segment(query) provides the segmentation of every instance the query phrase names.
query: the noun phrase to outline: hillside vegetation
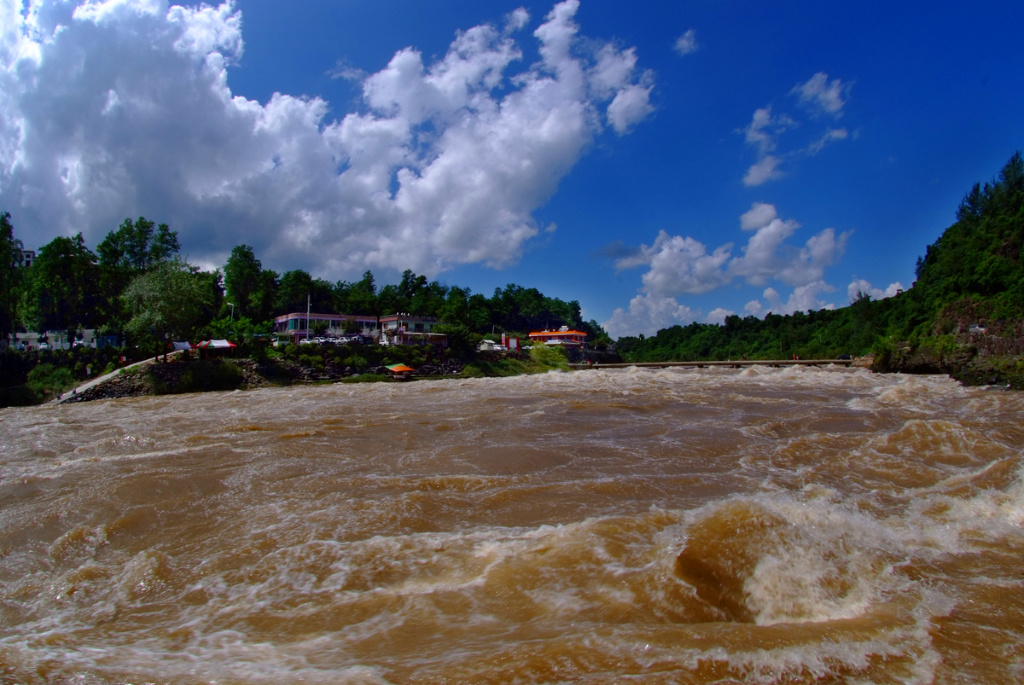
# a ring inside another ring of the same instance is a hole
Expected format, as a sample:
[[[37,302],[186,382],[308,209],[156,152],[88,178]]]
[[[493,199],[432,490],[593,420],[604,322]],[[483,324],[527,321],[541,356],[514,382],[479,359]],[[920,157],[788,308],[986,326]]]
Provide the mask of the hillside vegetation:
[[[969,383],[1003,382],[1020,388],[1024,383],[1024,368],[1020,362],[1024,349],[1024,271],[1021,261],[1024,235],[1024,162],[1018,151],[991,182],[975,185],[960,203],[954,224],[918,259],[915,282],[910,289],[891,298],[875,301],[863,293],[848,307],[782,316],[770,314],[764,318],[729,316],[722,325],[696,323],[661,330],[654,337],[620,338],[616,348],[626,361],[710,360],[792,358],[832,358],[842,355],[874,355],[876,371],[947,372]]]

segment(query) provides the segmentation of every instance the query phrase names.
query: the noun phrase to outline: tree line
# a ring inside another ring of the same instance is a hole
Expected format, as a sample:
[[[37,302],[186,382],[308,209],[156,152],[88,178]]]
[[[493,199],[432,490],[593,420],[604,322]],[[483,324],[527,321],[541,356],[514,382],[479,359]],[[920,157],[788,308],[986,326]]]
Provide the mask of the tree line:
[[[84,328],[97,329],[100,334],[126,335],[131,344],[159,348],[169,339],[186,340],[201,337],[243,337],[271,333],[274,316],[306,311],[307,305],[316,313],[382,316],[399,312],[436,317],[456,336],[514,333],[566,325],[584,331],[597,342],[610,342],[604,330],[594,321],[583,321],[579,303],[545,296],[536,289],[509,284],[488,297],[462,287],[445,285],[406,270],[398,283],[379,286],[368,269],[358,281],[329,281],[299,269],[280,273],[264,267],[249,244],[235,246],[222,269],[203,271],[183,259],[177,232],[143,217],[127,219],[91,250],[80,235],[58,237],[40,248],[31,266],[24,265],[23,242],[16,238],[9,212],[0,216],[0,338],[7,339],[15,330],[64,331],[70,340]]]

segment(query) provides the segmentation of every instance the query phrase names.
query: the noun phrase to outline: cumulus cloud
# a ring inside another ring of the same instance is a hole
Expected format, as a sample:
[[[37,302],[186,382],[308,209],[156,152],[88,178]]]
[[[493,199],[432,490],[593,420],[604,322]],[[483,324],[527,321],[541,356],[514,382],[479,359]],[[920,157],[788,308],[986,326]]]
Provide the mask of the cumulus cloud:
[[[754,202],[749,210],[740,216],[740,220],[741,230],[746,231],[755,230],[767,225],[778,218],[778,214],[775,206],[767,203]]]
[[[769,155],[764,155],[754,164],[749,167],[743,179],[745,185],[749,187],[759,186],[768,181],[780,179],[784,175],[778,168],[781,160],[775,156]]]
[[[674,44],[674,49],[679,55],[684,56],[692,53],[698,50],[699,46],[696,39],[696,33],[694,29],[689,29],[676,40]]]
[[[747,144],[756,150],[757,159],[748,168],[742,180],[747,187],[755,187],[785,177],[783,162],[816,155],[832,143],[851,138],[849,129],[828,127],[823,130],[816,126],[807,127],[807,116],[799,117],[796,112],[780,112],[772,104],[756,109],[749,124],[740,130]],[[851,86],[838,79],[828,80],[827,74],[819,72],[804,83],[793,88],[789,94],[796,97],[798,105],[814,119],[824,115],[834,118],[840,118]],[[781,149],[780,141],[785,133],[802,128],[812,136],[800,144]]]
[[[672,236],[661,230],[652,246],[642,245],[638,254],[620,260],[615,264],[619,270],[645,264],[651,268],[641,277],[646,291],[658,297],[669,297],[681,294],[696,294],[711,291],[729,282],[729,275],[723,267],[730,258],[731,244],[723,245],[709,254],[705,245],[690,237]]]
[[[711,311],[707,316],[705,320],[706,323],[712,323],[722,325],[727,317],[734,315],[736,312],[719,307]]]
[[[526,27],[529,22],[530,18],[529,12],[524,8],[520,7],[506,15],[506,26],[505,30],[506,34],[521,30]]]
[[[628,309],[620,308],[615,309],[610,319],[601,325],[613,338],[639,334],[653,335],[659,330],[675,325],[689,323],[697,318],[695,312],[685,305],[680,305],[675,298],[641,294],[631,300]]]
[[[759,300],[753,300],[746,303],[744,310],[745,314],[760,318],[765,312],[764,306],[762,304]]]
[[[632,252],[619,248],[623,255],[615,263],[619,270],[645,265],[650,269],[641,277],[646,292],[662,297],[710,292],[740,278],[752,285],[761,286],[774,279],[788,285],[799,286],[822,278],[825,269],[838,261],[843,254],[851,232],[836,233],[833,228],[827,228],[812,236],[801,247],[787,242],[800,226],[796,221],[780,219],[774,205],[756,202],[740,218],[741,230],[753,233],[737,255],[733,253],[734,244],[730,242],[709,251],[707,246],[692,237],[672,236],[661,230],[652,246],[642,245]]]
[[[810,236],[801,246],[790,241],[801,226],[795,221],[781,219],[774,205],[756,202],[740,218],[740,230],[753,233],[736,253],[731,241],[712,250],[693,237],[673,236],[662,230],[652,245],[629,250],[617,245],[617,269],[647,266],[648,270],[642,275],[643,295],[632,300],[628,311],[618,310],[609,323],[619,329],[630,323],[655,320],[664,327],[671,313],[679,311],[678,296],[708,293],[740,280],[748,284],[761,287],[773,282],[792,287],[792,294],[785,302],[775,287],[767,287],[763,293],[767,306],[756,300],[746,304],[746,314],[759,316],[764,312],[789,313],[796,310],[830,308],[835,305],[820,300],[817,295],[834,290],[823,279],[827,267],[837,263],[844,253],[851,232],[838,233],[831,227]],[[733,313],[719,307],[708,315],[709,322]],[[686,315],[692,317],[694,313],[687,308]]]
[[[869,281],[862,279],[856,279],[849,284],[847,289],[849,301],[852,302],[858,299],[859,295],[866,295],[875,300],[885,299],[897,295],[905,289],[900,282],[891,283],[887,288],[883,289],[873,287]]]
[[[774,314],[788,315],[798,311],[802,311],[826,309],[834,309],[835,305],[818,298],[820,294],[834,291],[834,287],[820,280],[794,288],[788,299],[783,300],[780,294],[773,288],[769,287],[764,291],[763,296],[767,302],[766,310]]]
[[[241,12],[229,1],[216,6],[170,7],[166,0],[41,0],[22,13],[4,3],[0,48],[0,205],[12,212],[18,232],[36,247],[60,233],[81,232],[94,245],[127,216],[143,215],[172,225],[193,262],[221,265],[234,244],[249,243],[264,262],[277,268],[301,267],[336,278],[357,275],[367,268],[411,269],[431,276],[458,264],[476,262],[498,267],[517,261],[528,241],[544,229],[531,216],[606,127],[622,135],[651,113],[652,73],[639,69],[636,52],[578,36],[576,0],[557,3],[533,34],[542,57],[536,65],[522,65],[522,49],[512,36],[531,21],[524,8],[505,16],[502,28],[484,24],[458,33],[444,56],[428,63],[415,48],[400,49],[383,69],[368,75],[349,65],[339,66],[335,74],[362,83],[362,109],[330,121],[323,99],[276,93],[266,104],[236,96],[231,91],[227,67],[238,63],[244,50]]]

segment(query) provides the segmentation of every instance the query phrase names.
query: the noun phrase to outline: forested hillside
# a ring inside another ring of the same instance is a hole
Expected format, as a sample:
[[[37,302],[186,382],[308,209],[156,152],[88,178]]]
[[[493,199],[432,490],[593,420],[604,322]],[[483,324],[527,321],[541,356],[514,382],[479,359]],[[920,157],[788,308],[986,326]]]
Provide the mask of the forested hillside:
[[[660,330],[656,336],[619,339],[617,349],[627,361],[648,361],[757,358],[830,358],[845,354],[858,355],[875,354],[878,370],[937,371],[972,373],[969,368],[980,357],[991,357],[999,363],[992,373],[1002,378],[1020,373],[1019,362],[1005,358],[1021,354],[1024,319],[1024,269],[1021,262],[1024,235],[1024,162],[1018,151],[991,182],[975,185],[957,208],[956,220],[917,262],[916,281],[910,289],[891,298],[875,301],[863,294],[849,306],[832,311],[798,312],[790,316],[769,315],[765,318],[729,316],[723,326],[697,323]]]

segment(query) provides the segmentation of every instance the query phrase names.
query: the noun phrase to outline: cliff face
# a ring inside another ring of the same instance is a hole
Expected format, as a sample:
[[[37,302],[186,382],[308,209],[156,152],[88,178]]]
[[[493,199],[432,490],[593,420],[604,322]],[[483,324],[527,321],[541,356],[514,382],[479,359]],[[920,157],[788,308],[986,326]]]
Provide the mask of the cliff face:
[[[967,324],[964,331],[921,340],[918,344],[901,343],[884,347],[875,357],[871,367],[873,371],[886,373],[933,374],[947,374],[965,384],[973,386],[985,385],[1000,386],[1012,389],[1024,389],[1024,321],[998,322],[989,325]]]

